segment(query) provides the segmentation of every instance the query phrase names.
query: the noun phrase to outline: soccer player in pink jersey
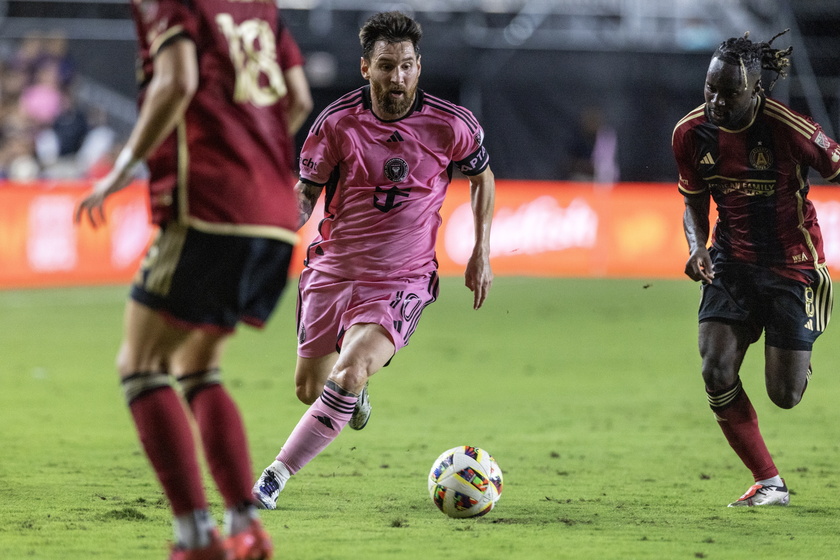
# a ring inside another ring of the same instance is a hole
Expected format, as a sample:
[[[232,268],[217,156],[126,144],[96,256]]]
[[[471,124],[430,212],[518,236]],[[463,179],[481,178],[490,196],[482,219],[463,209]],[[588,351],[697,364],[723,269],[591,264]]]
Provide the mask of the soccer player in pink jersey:
[[[143,447],[173,510],[176,543],[171,552],[171,560],[254,560],[272,557],[272,541],[260,524],[251,490],[254,475],[240,412],[221,381],[220,363],[226,341],[240,322],[260,327],[273,311],[284,287],[299,219],[294,184],[294,134],[311,110],[312,102],[298,47],[281,22],[273,1],[203,0],[148,0],[131,2],[139,40],[140,108],[137,122],[112,171],[78,205],[76,221],[86,217],[96,226],[103,222],[105,199],[129,184],[141,159],[147,162],[153,222],[159,226],[159,234],[136,277],[125,312],[123,341],[116,361],[122,386]],[[209,512],[193,434],[194,422],[211,473],[225,504],[225,541],[221,537]],[[179,386],[189,410],[175,389]]]
[[[791,50],[772,49],[771,42],[753,42],[745,36],[724,41],[714,53],[705,80],[705,103],[691,112],[677,124],[671,140],[679,171],[679,189],[685,200],[684,226],[690,252],[684,271],[693,280],[703,283],[699,314],[699,346],[708,401],[729,444],[752,474],[755,483],[729,507],[787,505],[791,496],[760,434],[756,413],[742,385],[739,371],[749,346],[765,334],[765,385],[772,403],[787,410],[800,402],[810,379],[812,345],[828,324],[832,303],[832,283],[825,262],[822,238],[814,206],[808,199],[810,168],[829,180],[840,184],[840,145],[826,135],[818,124],[766,95],[761,84],[762,67],[783,76]],[[718,218],[708,249],[710,198],[716,201]]]
[[[373,15],[359,31],[363,53],[360,70],[368,85],[351,92],[329,105],[313,123],[300,155],[301,176],[297,186],[303,224],[323,191],[325,216],[318,227],[319,234],[306,251],[305,268],[299,281],[297,396],[310,407],[287,439],[275,461],[264,470],[252,491],[266,509],[273,509],[286,481],[332,442],[348,423],[353,429],[363,429],[371,412],[366,387],[369,378],[388,363],[416,329],[422,310],[436,299],[438,287],[435,241],[441,219],[439,212],[455,166],[470,179],[476,243],[466,268],[465,283],[474,292],[473,308],[482,307],[493,279],[489,261],[489,244],[495,185],[480,125],[468,110],[417,89],[421,68],[418,46],[422,30],[414,20],[396,11]]]

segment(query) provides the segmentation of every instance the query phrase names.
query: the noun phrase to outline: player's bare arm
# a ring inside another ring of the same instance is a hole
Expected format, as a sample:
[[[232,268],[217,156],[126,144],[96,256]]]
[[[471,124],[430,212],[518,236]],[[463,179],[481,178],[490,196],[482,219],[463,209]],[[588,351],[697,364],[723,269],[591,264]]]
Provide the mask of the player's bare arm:
[[[309,219],[317,202],[323,187],[311,184],[300,180],[295,187],[295,191],[297,195],[300,218],[300,223],[299,227],[303,227]]]
[[[288,92],[287,121],[288,132],[292,135],[297,133],[308,117],[312,110],[314,105],[309,85],[302,66],[296,66],[285,71],[284,76]]]
[[[714,273],[710,255],[707,246],[710,229],[709,217],[710,201],[708,197],[684,197],[685,203],[685,209],[683,221],[685,235],[688,243],[690,255],[685,267],[685,272],[692,280],[710,283],[714,277]]]
[[[471,193],[471,204],[474,221],[475,242],[472,253],[468,262],[465,275],[465,285],[474,293],[474,309],[479,309],[483,304],[492,285],[493,275],[490,264],[490,237],[495,197],[495,185],[494,174],[488,166],[482,173],[469,177]]]
[[[196,48],[192,40],[182,39],[164,47],[155,57],[153,78],[150,83],[136,123],[128,140],[109,174],[95,184],[91,192],[80,202],[75,214],[75,221],[79,223],[83,215],[87,216],[93,226],[97,227],[105,222],[103,205],[106,198],[129,185],[137,167],[174,129],[183,116],[198,86],[198,68]]]

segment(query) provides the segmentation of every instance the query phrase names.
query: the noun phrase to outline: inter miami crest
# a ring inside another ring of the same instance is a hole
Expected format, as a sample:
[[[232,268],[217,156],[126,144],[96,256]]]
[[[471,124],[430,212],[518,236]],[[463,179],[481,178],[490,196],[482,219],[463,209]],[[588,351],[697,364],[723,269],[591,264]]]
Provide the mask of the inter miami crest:
[[[402,182],[407,177],[409,170],[407,162],[401,158],[395,157],[386,161],[384,168],[385,176],[392,182]]]

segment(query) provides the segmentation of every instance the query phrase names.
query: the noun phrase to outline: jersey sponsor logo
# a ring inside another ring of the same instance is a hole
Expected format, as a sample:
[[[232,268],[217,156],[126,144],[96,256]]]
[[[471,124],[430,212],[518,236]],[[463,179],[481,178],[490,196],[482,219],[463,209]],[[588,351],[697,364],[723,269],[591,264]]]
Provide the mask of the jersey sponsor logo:
[[[826,150],[830,148],[831,144],[827,137],[820,131],[814,140],[815,144]]]
[[[728,181],[726,182],[709,182],[709,188],[717,190],[724,194],[728,194],[736,191],[748,196],[772,196],[775,192],[776,181]]]
[[[757,170],[765,170],[771,167],[773,160],[771,151],[767,148],[762,146],[759,146],[751,150],[749,157],[750,163],[753,168]]]
[[[386,142],[403,142],[404,140],[402,136],[400,135],[399,131],[394,131],[394,133],[388,138]]]
[[[300,165],[309,169],[313,171],[313,172],[317,171],[318,163],[314,161],[310,158],[303,158],[305,159],[301,160]]]
[[[704,165],[714,165],[715,162],[710,152],[707,152],[701,160],[700,163]]]
[[[407,177],[409,170],[408,163],[402,158],[395,157],[386,161],[384,168],[385,176],[392,182],[402,182]]]
[[[405,200],[397,200],[397,197],[408,198],[411,189],[401,189],[395,186],[387,190],[377,186],[375,190],[373,206],[384,213],[386,213],[402,205]]]

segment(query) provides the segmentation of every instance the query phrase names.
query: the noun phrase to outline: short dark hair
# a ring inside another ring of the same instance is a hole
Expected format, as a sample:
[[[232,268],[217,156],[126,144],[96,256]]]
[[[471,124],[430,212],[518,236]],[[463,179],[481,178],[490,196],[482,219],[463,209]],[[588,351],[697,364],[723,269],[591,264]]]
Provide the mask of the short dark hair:
[[[422,30],[420,24],[401,12],[393,11],[378,13],[370,17],[361,28],[359,36],[364,58],[369,60],[376,42],[382,40],[391,43],[399,43],[410,40],[414,48],[415,53],[419,55],[419,42],[422,36]]]
[[[727,63],[739,65],[744,73],[745,83],[747,79],[747,74],[760,74],[762,69],[773,71],[776,75],[768,89],[772,90],[773,86],[779,77],[785,77],[790,63],[790,55],[793,49],[792,45],[786,49],[775,49],[770,46],[775,39],[789,31],[789,29],[785,29],[766,42],[754,42],[749,39],[749,32],[745,33],[743,37],[734,37],[722,42],[714,52],[713,58],[717,58]]]

